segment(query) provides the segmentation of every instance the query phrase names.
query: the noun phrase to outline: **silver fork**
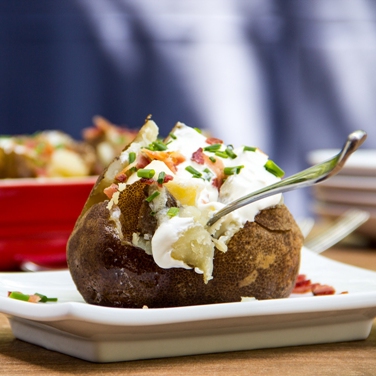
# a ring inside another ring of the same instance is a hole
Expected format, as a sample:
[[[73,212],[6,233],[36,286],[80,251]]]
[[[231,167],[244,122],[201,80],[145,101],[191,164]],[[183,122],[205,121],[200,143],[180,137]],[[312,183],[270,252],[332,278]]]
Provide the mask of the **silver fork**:
[[[355,209],[348,210],[339,217],[335,223],[319,233],[312,238],[304,242],[304,246],[310,250],[316,253],[320,253],[324,251],[329,248],[343,239],[368,220],[371,214],[363,210]]]
[[[221,218],[235,210],[254,202],[266,197],[300,188],[311,186],[327,179],[337,174],[343,167],[346,161],[349,157],[365,140],[367,136],[366,131],[358,130],[349,135],[340,152],[332,158],[295,174],[276,183],[264,187],[251,193],[241,197],[229,203],[213,215],[213,217],[207,221],[207,225],[210,227]]]

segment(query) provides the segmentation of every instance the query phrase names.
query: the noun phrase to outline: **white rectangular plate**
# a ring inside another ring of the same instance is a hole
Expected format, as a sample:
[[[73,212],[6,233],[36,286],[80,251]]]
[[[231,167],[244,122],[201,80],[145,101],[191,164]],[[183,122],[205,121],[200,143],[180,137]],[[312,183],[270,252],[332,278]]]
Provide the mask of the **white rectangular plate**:
[[[367,338],[371,330],[373,319],[376,315],[376,273],[336,262],[303,249],[300,272],[305,274],[314,282],[332,285],[338,294],[329,296],[295,295],[285,299],[159,309],[126,309],[102,307],[86,304],[76,289],[68,271],[28,273],[0,273],[0,312],[8,315],[13,333],[18,338],[43,347],[93,362],[109,362],[221,352],[357,340]],[[58,297],[58,303],[34,304],[7,298],[7,292],[16,290],[25,293],[39,292],[52,297]],[[339,294],[345,291],[349,294]]]

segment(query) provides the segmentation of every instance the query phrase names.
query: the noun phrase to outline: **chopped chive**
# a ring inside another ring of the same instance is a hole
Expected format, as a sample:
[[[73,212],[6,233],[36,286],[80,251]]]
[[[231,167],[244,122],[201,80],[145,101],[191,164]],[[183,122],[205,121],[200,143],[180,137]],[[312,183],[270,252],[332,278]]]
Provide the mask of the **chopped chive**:
[[[154,143],[156,150],[160,151],[167,150],[167,146],[161,141],[155,141]]]
[[[176,140],[177,138],[175,134],[171,133],[169,135],[172,139]]]
[[[200,128],[194,127],[196,128],[192,128],[195,130],[199,133],[202,134],[202,130]]]
[[[58,301],[58,298],[50,298],[44,295],[39,293],[38,293],[33,294],[36,295],[40,297],[41,298],[40,302],[44,303],[49,302],[54,302]]]
[[[167,210],[167,215],[171,217],[172,217],[176,216],[179,212],[179,208],[177,207],[170,207],[168,211]]]
[[[230,175],[239,174],[241,169],[244,168],[244,165],[242,165],[238,166],[228,167],[224,168],[224,174],[226,175]]]
[[[162,151],[167,150],[167,146],[166,145],[163,141],[159,140],[153,142],[147,147],[149,150],[156,151]]]
[[[285,173],[276,163],[271,160],[268,160],[264,166],[266,170],[274,175],[279,178],[281,178],[283,177]]]
[[[136,159],[136,153],[134,152],[130,152],[129,155],[128,159],[130,164],[134,162]]]
[[[154,191],[156,192],[153,192],[150,196],[145,199],[146,201],[150,203],[152,201],[158,196],[160,195],[160,192],[158,191]]]
[[[203,148],[205,149],[202,150],[210,152],[214,152],[218,151],[221,147],[223,145],[219,144],[213,144],[211,145]]]
[[[201,177],[202,175],[202,173],[201,173],[195,169],[191,166],[188,166],[184,169],[193,175],[195,176],[193,177]]]
[[[155,174],[155,170],[151,169],[139,169],[137,172],[137,176],[141,178],[152,179]]]
[[[215,158],[212,156],[209,157],[209,158],[211,162],[215,163],[216,162],[216,158]]]
[[[215,152],[215,155],[223,158],[228,158],[228,154],[226,152],[222,151],[219,151]]]
[[[258,149],[256,147],[246,146],[244,146],[243,151],[250,151],[254,152]]]
[[[13,299],[25,301],[28,301],[30,296],[22,293],[20,292],[14,291],[9,293],[8,297]]]
[[[150,214],[151,216],[155,216],[156,214],[156,212],[155,211],[151,211]]]
[[[233,152],[233,148],[230,144],[229,147],[228,145],[225,151],[228,156],[232,159],[234,159],[238,156]]]
[[[163,171],[159,173],[158,178],[157,180],[158,184],[163,184],[166,173]]]

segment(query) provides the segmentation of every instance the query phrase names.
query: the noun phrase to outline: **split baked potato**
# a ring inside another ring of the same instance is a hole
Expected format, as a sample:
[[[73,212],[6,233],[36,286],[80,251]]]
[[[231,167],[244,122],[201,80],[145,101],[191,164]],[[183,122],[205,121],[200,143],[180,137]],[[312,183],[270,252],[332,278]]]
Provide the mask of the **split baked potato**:
[[[245,297],[260,299],[284,298],[290,295],[298,272],[303,237],[291,214],[283,203],[281,194],[262,200],[229,214],[209,228],[205,225],[212,215],[227,203],[250,191],[280,180],[281,170],[258,149],[251,147],[234,148],[217,139],[204,136],[194,129],[178,123],[164,142],[158,139],[158,128],[149,117],[135,139],[100,175],[86,203],[67,244],[67,259],[70,272],[79,292],[87,303],[114,307],[143,308],[169,307],[241,301]]]

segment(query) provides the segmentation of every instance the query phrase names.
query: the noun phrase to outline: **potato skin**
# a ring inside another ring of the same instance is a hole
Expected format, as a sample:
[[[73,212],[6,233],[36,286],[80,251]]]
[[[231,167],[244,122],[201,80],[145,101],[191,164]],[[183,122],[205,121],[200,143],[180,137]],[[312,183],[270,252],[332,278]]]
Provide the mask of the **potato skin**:
[[[296,277],[298,273],[300,264],[300,250],[304,241],[299,228],[286,206],[282,205],[269,209],[263,210],[256,217],[254,222],[247,222],[243,228],[233,236],[228,245],[228,251],[224,253],[217,251],[214,260],[213,283],[212,288],[215,292],[216,297],[220,296],[221,302],[238,301],[243,297],[254,297],[259,300],[277,298],[284,298],[289,296],[294,286]]]
[[[127,240],[120,241],[114,223],[109,220],[109,212],[106,208],[107,201],[94,204],[78,221],[67,246],[68,265],[73,279],[79,291],[87,303],[114,307],[141,308],[146,305],[150,308],[154,308],[241,301],[241,297],[254,297],[258,299],[285,298],[291,293],[299,267],[300,251],[303,241],[301,233],[292,216],[284,205],[264,210],[256,216],[255,222],[247,222],[242,230],[237,232],[230,241],[226,253],[215,250],[213,279],[205,284],[201,275],[193,271],[180,268],[162,269],[155,264],[153,258]]]

